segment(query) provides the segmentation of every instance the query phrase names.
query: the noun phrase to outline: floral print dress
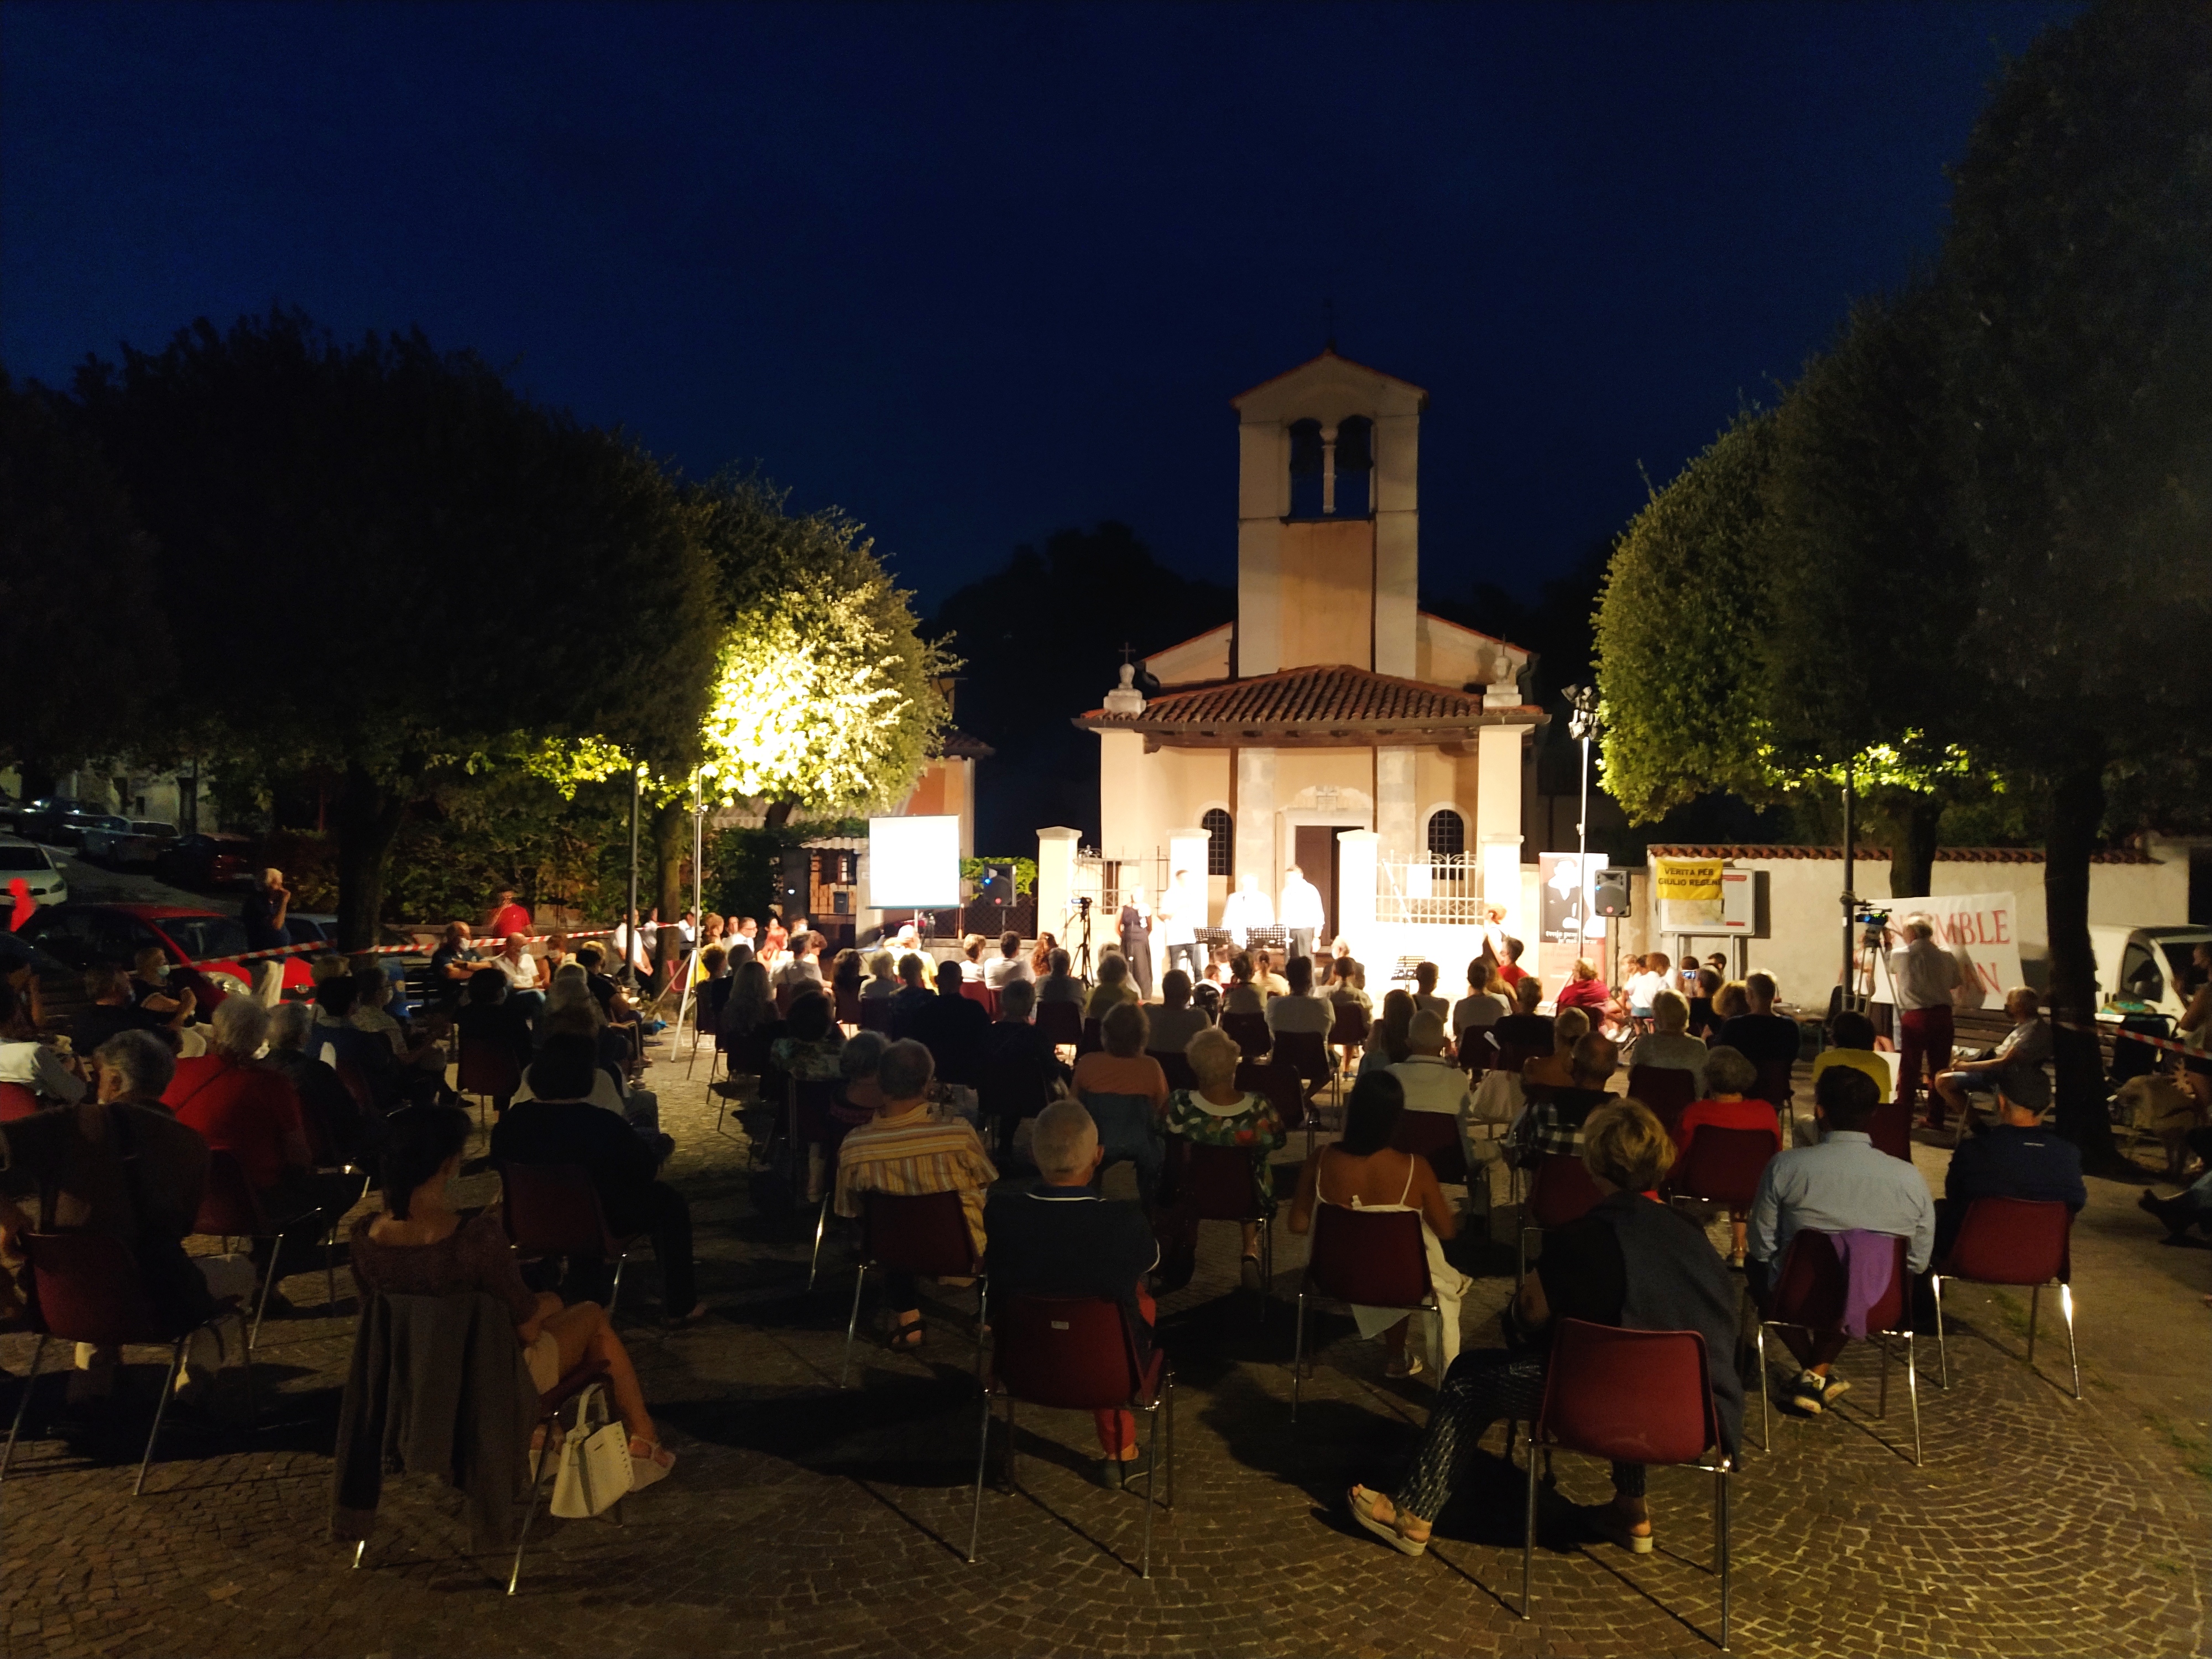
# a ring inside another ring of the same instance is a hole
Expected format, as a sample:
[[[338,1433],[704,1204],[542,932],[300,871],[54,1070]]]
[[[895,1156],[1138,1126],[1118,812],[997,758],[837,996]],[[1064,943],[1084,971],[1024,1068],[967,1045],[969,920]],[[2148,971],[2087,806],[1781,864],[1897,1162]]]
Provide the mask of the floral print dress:
[[[1251,1153],[1255,1200],[1262,1214],[1273,1216],[1276,1202],[1267,1164],[1269,1155],[1285,1143],[1285,1131],[1279,1113],[1266,1097],[1248,1091],[1234,1105],[1218,1105],[1205,1099],[1200,1091],[1179,1089],[1170,1092],[1165,1129],[1170,1136],[1181,1136],[1194,1144],[1246,1149]]]

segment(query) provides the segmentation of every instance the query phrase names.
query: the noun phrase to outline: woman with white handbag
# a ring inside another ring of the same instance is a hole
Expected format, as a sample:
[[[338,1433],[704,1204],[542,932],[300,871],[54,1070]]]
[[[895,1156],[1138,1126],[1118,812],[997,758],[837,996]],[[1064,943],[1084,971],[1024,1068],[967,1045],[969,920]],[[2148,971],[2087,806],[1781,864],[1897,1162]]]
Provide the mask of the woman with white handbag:
[[[599,1304],[587,1302],[565,1307],[553,1293],[533,1293],[522,1280],[498,1216],[489,1210],[464,1223],[449,1198],[471,1132],[471,1117],[459,1109],[419,1107],[392,1115],[380,1167],[384,1212],[359,1218],[349,1230],[352,1269],[364,1292],[436,1297],[471,1291],[489,1293],[508,1304],[532,1382],[542,1394],[588,1357],[605,1363],[616,1414],[627,1432],[631,1492],[656,1483],[672,1471],[676,1457],[661,1447],[630,1359]],[[600,1509],[623,1492],[599,1490],[612,1484],[603,1440],[590,1463],[591,1499]],[[579,1431],[591,1439],[580,1413]]]

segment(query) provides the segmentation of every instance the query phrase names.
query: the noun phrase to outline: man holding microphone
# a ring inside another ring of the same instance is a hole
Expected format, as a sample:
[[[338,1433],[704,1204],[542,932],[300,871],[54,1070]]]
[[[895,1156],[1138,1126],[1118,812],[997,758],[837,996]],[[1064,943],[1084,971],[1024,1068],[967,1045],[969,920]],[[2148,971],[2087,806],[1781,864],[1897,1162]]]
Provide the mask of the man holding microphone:
[[[1892,953],[1891,968],[1899,1023],[1899,1060],[1897,1095],[1909,1115],[1917,1109],[1923,1064],[1932,1089],[1934,1078],[1950,1068],[1954,1037],[1953,994],[1961,981],[1957,960],[1934,939],[1934,928],[1924,916],[1913,916],[1904,923],[1905,947]]]

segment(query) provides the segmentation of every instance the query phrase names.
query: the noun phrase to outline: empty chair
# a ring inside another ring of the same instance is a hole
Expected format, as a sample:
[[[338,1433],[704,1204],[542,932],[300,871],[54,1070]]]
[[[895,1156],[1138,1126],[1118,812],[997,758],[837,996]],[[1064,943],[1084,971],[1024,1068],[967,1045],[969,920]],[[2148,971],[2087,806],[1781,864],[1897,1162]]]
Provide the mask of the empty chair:
[[[1765,1337],[1769,1327],[1790,1327],[1810,1333],[1838,1334],[1845,1330],[1847,1276],[1831,1234],[1805,1228],[1794,1234],[1777,1270],[1757,1327],[1758,1379],[1761,1401],[1762,1445],[1771,1449],[1770,1389],[1765,1358]],[[1894,1267],[1883,1293],[1865,1310],[1865,1334],[1877,1340],[1882,1353],[1877,1417],[1885,1417],[1891,1337],[1903,1338],[1914,1437],[1912,1460],[1917,1467],[1922,1461],[1913,1334],[1910,1328],[1906,1239],[1894,1237]]]
[[[1309,1097],[1331,1079],[1332,1068],[1325,1037],[1319,1032],[1285,1030],[1273,1034],[1273,1046],[1267,1056],[1273,1063],[1288,1066],[1297,1074]],[[1237,1036],[1233,1029],[1229,1035]]]
[[[1035,1024],[1056,1047],[1080,1048],[1085,1040],[1085,1024],[1079,1004],[1063,1001],[1039,1001],[1036,1006]]]
[[[1305,1304],[1310,1295],[1374,1308],[1436,1314],[1439,1307],[1431,1279],[1420,1213],[1407,1210],[1360,1210],[1326,1202],[1317,1206],[1312,1224],[1310,1255],[1297,1291],[1294,1357],[1292,1420],[1296,1419],[1302,1389]]]
[[[1720,1590],[1720,1647],[1729,1646],[1730,1613],[1728,1480],[1732,1464],[1723,1444],[1704,1337],[1695,1330],[1657,1331],[1621,1328],[1569,1318],[1559,1321],[1546,1371],[1542,1406],[1530,1431],[1527,1475],[1522,1617],[1530,1619],[1538,1489],[1538,1448],[1571,1451],[1625,1463],[1688,1465],[1713,1474],[1716,1563]]]
[[[1103,1051],[1104,1048],[1102,1018],[1086,1018],[1082,1020],[1076,1045],[1079,1055]]]
[[[1696,1097],[1695,1074],[1678,1067],[1641,1065],[1631,1068],[1626,1095],[1642,1103],[1656,1115],[1672,1136],[1677,1131],[1682,1114]]]
[[[2064,1202],[1986,1196],[1971,1200],[1950,1250],[1931,1272],[1942,1386],[1948,1387],[1942,1290],[1946,1278],[1987,1285],[2031,1288],[2031,1303],[2027,1339],[2027,1362],[2033,1370],[2041,1288],[2057,1287],[2068,1336],[2073,1397],[2079,1401],[2081,1395],[2070,1280],[2070,1229],[2074,1213]]]
[[[1873,1143],[1879,1150],[1908,1163],[1911,1162],[1911,1106],[1900,1097],[1877,1104],[1866,1128]]]
[[[502,1104],[520,1089],[521,1066],[514,1050],[503,1043],[491,1040],[460,1037],[458,1043],[457,1092],[477,1097],[481,1119],[488,1104]],[[346,1068],[340,1069],[342,1081]]]
[[[1224,1012],[1218,1020],[1220,1028],[1236,1039],[1248,1059],[1257,1059],[1268,1054],[1275,1039],[1264,1014]]]
[[[865,1029],[865,1004],[858,986],[839,983],[833,986],[835,1018],[841,1025]]]
[[[998,993],[980,981],[963,981],[961,986],[961,995],[966,1000],[975,1002],[983,1006],[994,1022],[1000,1017]]]
[[[1062,1410],[1142,1412],[1152,1419],[1146,1480],[1145,1540],[1140,1576],[1149,1579],[1152,1513],[1158,1492],[1161,1419],[1167,1424],[1166,1509],[1173,1512],[1173,1371],[1156,1343],[1146,1356],[1121,1304],[1109,1298],[1047,1297],[1025,1294],[1010,1297],[1000,1311],[994,1335],[993,1374],[983,1395],[969,1562],[975,1563],[994,1401],[1006,1401],[1006,1479],[1011,1486],[1018,1480],[1014,1409],[1018,1402]]]
[[[269,1217],[234,1154],[211,1150],[194,1232],[222,1239],[239,1237],[270,1243],[270,1253],[246,1341],[249,1349],[258,1343],[258,1333],[270,1297],[279,1278],[278,1267],[283,1240],[281,1223]],[[334,1283],[331,1299],[335,1306]]]
[[[1457,1117],[1441,1113],[1407,1111],[1401,1115],[1390,1143],[1397,1149],[1427,1159],[1442,1184],[1466,1186],[1470,1179]]]
[[[892,1024],[892,1002],[890,997],[864,997],[860,999],[857,1022],[860,1029],[889,1034]]]
[[[509,1238],[521,1255],[532,1257],[562,1257],[595,1261],[613,1260],[616,1268],[605,1311],[612,1322],[627,1257],[641,1235],[617,1237],[607,1227],[597,1188],[587,1169],[577,1164],[537,1164],[515,1162],[499,1165],[503,1191],[501,1215]]]
[[[1196,1088],[1198,1081],[1186,1057],[1181,1051],[1147,1049],[1147,1053],[1160,1066],[1170,1090]]]
[[[868,1189],[860,1194],[862,1242],[839,1387],[846,1386],[863,1287],[870,1271],[939,1279],[983,1278],[983,1263],[975,1253],[960,1192],[951,1190],[917,1194],[893,1194]],[[988,1316],[988,1282],[979,1283],[977,1364],[980,1376],[983,1360],[981,1337]]]
[[[1312,1152],[1312,1125],[1307,1101],[1297,1073],[1291,1067],[1269,1060],[1255,1060],[1248,1058],[1240,1063],[1234,1077],[1237,1086],[1267,1097],[1289,1132],[1305,1127],[1309,1136],[1308,1155]]]
[[[1793,1080],[1794,1060],[1774,1060],[1758,1063],[1759,1081],[1753,1097],[1765,1101],[1775,1107],[1778,1115],[1786,1115],[1793,1094]]]
[[[1666,1185],[1669,1196],[1695,1199],[1742,1212],[1751,1208],[1760,1176],[1778,1150],[1773,1134],[1763,1130],[1722,1128],[1708,1125],[1698,1127],[1684,1155],[1670,1173]]]
[[[0,1466],[0,1480],[4,1480],[30,1403],[47,1340],[103,1346],[164,1344],[172,1352],[132,1494],[141,1494],[168,1401],[173,1393],[190,1338],[229,1317],[239,1321],[246,1375],[248,1423],[254,1417],[251,1346],[242,1305],[234,1301],[220,1305],[209,1318],[183,1326],[162,1319],[141,1285],[137,1262],[122,1240],[105,1233],[22,1234],[21,1240],[33,1283],[31,1315],[38,1336]]]

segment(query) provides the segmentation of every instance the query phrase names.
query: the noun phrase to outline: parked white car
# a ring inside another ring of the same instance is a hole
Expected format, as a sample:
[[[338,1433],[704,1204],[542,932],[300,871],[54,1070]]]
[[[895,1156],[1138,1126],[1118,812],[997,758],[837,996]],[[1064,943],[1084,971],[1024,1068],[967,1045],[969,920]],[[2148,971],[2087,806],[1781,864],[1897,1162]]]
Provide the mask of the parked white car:
[[[34,901],[41,905],[60,904],[69,897],[67,883],[44,847],[15,836],[0,836],[0,893],[3,893],[16,878],[24,879]]]
[[[2118,996],[2179,1020],[2189,1000],[2182,988],[2191,979],[2193,952],[2200,943],[2212,942],[2212,927],[2183,925],[2136,927],[2092,925],[2089,931],[2095,957],[2100,1000]]]

